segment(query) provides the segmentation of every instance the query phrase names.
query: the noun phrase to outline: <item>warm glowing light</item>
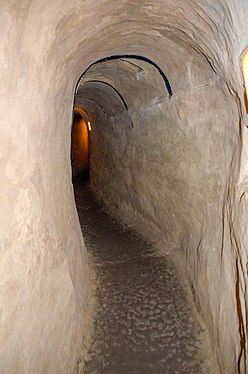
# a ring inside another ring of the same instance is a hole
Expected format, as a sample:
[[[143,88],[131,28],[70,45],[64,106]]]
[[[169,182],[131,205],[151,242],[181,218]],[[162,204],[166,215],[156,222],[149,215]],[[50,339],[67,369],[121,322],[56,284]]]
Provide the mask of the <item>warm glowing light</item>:
[[[243,55],[242,59],[243,71],[245,85],[246,95],[246,106],[248,102],[248,48]],[[248,107],[247,108],[248,110]]]
[[[88,168],[89,162],[89,136],[88,131],[87,124],[82,118],[78,117],[74,120],[74,126],[72,127],[71,140],[71,154],[72,168],[75,175],[82,172]]]
[[[90,132],[91,130],[91,124],[89,120],[88,122],[88,128]]]

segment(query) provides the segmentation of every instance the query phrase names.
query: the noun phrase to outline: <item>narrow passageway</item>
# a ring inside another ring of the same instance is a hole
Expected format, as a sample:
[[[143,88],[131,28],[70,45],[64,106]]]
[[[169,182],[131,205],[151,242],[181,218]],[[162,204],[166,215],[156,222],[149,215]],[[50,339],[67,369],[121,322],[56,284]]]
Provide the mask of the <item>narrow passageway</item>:
[[[164,374],[248,374],[248,21],[248,0],[97,0],[1,0],[0,5],[0,74],[1,78],[0,123],[0,374],[81,374],[84,365],[86,374]],[[79,224],[71,178],[83,175],[90,178],[90,190],[74,184],[82,230]],[[104,204],[105,208],[91,197],[90,191]]]
[[[174,266],[167,257],[159,257],[155,252],[152,246],[131,230],[112,218],[101,204],[97,202],[91,193],[89,187],[78,180],[74,184],[75,198],[83,234],[88,252],[92,256],[97,279],[96,302],[96,310],[94,318],[94,330],[92,342],[83,372],[87,374],[147,374],[164,373],[171,374],[182,373],[186,374],[217,373],[210,366],[202,338],[203,329],[194,316],[193,310],[184,292]]]

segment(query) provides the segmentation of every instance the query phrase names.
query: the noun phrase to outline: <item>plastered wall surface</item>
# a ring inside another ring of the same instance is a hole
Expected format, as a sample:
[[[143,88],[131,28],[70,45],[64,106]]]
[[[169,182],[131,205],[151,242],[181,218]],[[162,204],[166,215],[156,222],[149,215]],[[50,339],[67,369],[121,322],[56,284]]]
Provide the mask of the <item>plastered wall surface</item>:
[[[247,229],[247,166],[244,96],[240,56],[247,43],[247,13],[245,1],[168,1],[118,1],[52,1],[24,0],[11,2],[3,0],[0,7],[0,67],[1,81],[0,126],[1,136],[0,189],[1,209],[0,216],[1,284],[0,371],[4,373],[74,373],[87,341],[89,314],[89,281],[87,256],[77,217],[71,181],[70,150],[70,132],[75,87],[80,76],[90,64],[101,58],[117,54],[133,54],[145,56],[158,64],[169,78],[173,93],[170,100],[158,72],[145,63],[139,63],[140,69],[125,61],[119,61],[93,66],[82,79],[82,93],[77,102],[91,113],[95,132],[92,136],[92,183],[96,193],[101,183],[102,198],[125,219],[138,215],[154,229],[153,233],[165,238],[176,250],[180,247],[189,281],[192,285],[198,305],[207,323],[215,350],[223,373],[246,373]],[[121,92],[129,107],[125,112],[117,94],[94,83],[85,83],[89,77],[104,78]]]

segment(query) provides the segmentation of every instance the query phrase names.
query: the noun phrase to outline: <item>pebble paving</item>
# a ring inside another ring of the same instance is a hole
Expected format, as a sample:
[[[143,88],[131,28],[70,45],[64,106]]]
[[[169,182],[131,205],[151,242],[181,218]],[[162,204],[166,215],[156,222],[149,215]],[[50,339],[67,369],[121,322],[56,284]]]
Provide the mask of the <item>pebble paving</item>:
[[[203,329],[197,321],[194,314],[174,265],[167,257],[157,256],[152,246],[132,230],[111,217],[101,204],[95,200],[88,187],[77,182],[74,186],[76,203],[87,250],[93,259],[97,280],[95,317],[93,338],[84,372],[86,374],[216,374],[216,370],[210,369],[209,358],[204,352],[204,346],[202,338]]]

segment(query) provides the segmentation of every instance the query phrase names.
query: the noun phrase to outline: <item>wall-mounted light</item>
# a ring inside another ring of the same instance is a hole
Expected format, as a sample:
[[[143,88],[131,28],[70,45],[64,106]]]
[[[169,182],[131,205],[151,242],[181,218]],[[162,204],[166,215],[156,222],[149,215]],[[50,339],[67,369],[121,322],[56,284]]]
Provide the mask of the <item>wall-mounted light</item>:
[[[245,103],[247,112],[248,114],[248,47],[243,54],[242,57],[242,62],[243,72],[245,87]]]
[[[90,121],[87,122],[88,126],[88,130],[91,131],[91,125]]]

